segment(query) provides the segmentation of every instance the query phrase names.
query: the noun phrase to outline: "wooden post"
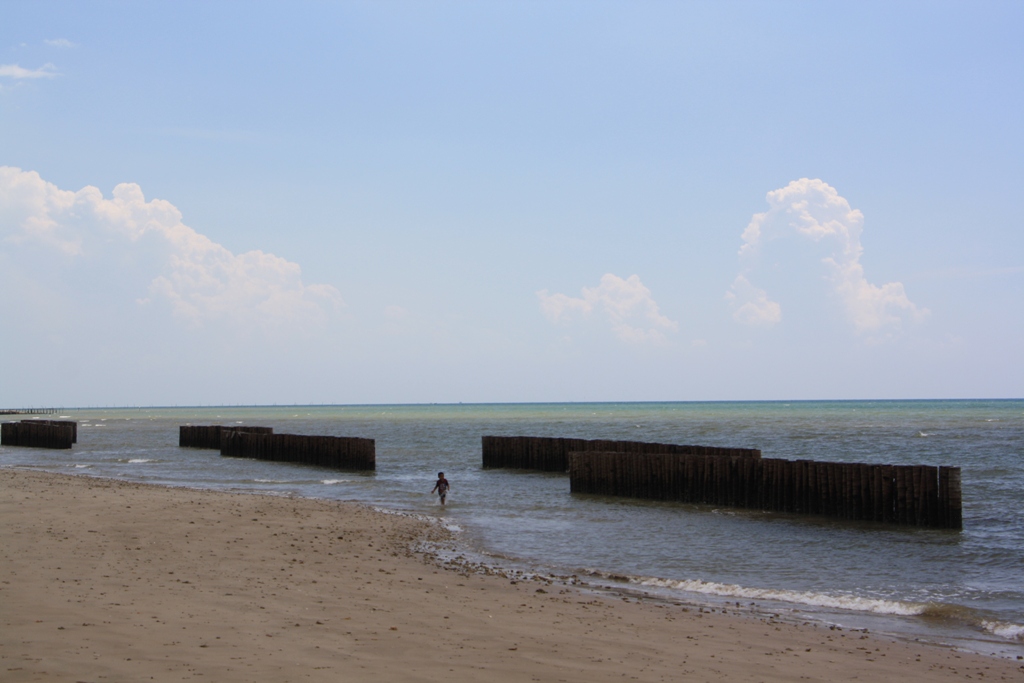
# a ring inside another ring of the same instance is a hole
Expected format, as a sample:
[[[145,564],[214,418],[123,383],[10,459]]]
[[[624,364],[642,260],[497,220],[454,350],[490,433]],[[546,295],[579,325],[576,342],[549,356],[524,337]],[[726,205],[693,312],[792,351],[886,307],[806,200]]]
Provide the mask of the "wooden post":
[[[938,527],[938,468],[931,466],[920,466],[922,483],[921,498],[922,498],[921,511],[919,518],[919,526]]]
[[[923,509],[923,498],[922,494],[923,484],[921,467],[917,466],[909,466],[910,481],[908,487],[908,524],[913,525],[922,525],[921,520]]]
[[[948,467],[949,472],[948,475],[949,479],[948,492],[948,506],[949,514],[947,528],[962,530],[962,505],[961,482],[961,469],[958,467]]]

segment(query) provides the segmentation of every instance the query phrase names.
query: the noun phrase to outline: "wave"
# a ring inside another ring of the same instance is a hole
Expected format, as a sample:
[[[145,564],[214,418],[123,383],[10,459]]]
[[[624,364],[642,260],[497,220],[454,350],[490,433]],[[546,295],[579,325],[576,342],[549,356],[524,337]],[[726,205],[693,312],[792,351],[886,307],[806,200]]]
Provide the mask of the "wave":
[[[351,483],[352,480],[338,479],[328,479],[320,481],[323,485],[333,485],[343,483]]]
[[[984,629],[994,635],[1011,640],[1024,641],[1024,625],[1006,622],[982,620],[981,624]]]
[[[134,458],[126,461],[131,464],[136,464],[154,462],[154,459],[138,458]]]
[[[924,614],[928,608],[927,604],[844,595],[838,595],[780,589],[756,588],[698,580],[672,580],[652,578],[630,578],[629,582],[643,586],[665,588],[725,597],[779,601],[805,605],[890,615],[913,616]]]
[[[409,512],[376,506],[371,507],[377,512],[384,514],[410,518],[438,525],[453,533],[461,533],[464,529],[459,525],[441,518],[418,513]]]
[[[921,437],[928,437],[933,435],[931,433],[927,433],[923,431],[919,431],[918,436]]]
[[[987,632],[998,637],[1015,642],[1024,642],[1024,624],[982,618],[976,611],[962,605],[930,602],[924,603],[857,596],[845,594],[833,594],[783,589],[757,588],[699,580],[674,580],[645,577],[634,577],[594,572],[604,578],[650,588],[663,588],[728,598],[777,601],[828,609],[836,609],[881,615],[918,617],[958,623]]]

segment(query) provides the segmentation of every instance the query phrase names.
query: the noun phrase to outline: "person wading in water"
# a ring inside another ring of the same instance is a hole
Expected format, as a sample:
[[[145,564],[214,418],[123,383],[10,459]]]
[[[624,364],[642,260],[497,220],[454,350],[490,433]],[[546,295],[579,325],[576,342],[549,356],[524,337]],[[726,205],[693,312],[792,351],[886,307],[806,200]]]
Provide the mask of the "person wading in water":
[[[430,493],[437,492],[439,496],[441,505],[445,506],[447,492],[449,491],[450,485],[443,472],[438,472],[438,479]]]

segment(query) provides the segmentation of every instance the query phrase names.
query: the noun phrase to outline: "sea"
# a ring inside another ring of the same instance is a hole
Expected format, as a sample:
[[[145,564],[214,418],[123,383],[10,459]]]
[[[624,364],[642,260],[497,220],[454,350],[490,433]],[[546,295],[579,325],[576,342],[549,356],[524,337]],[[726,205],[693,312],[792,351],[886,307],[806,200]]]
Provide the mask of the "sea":
[[[458,557],[482,567],[564,578],[596,590],[613,590],[639,599],[679,602],[713,610],[748,611],[782,620],[853,629],[1017,659],[1024,655],[1024,400],[901,400],[885,401],[699,402],[103,408],[65,409],[50,417],[79,421],[78,443],[69,451],[0,446],[0,465],[170,486],[354,501],[392,512],[435,518],[456,532]],[[962,531],[911,528],[748,510],[571,494],[567,475],[481,468],[481,436],[522,435],[628,440],[762,449],[763,457],[909,465],[961,466],[965,525]],[[178,426],[189,424],[260,425],[285,433],[375,438],[377,470],[372,474],[225,457],[214,451],[178,447]],[[446,507],[429,493],[440,470],[452,484]]]

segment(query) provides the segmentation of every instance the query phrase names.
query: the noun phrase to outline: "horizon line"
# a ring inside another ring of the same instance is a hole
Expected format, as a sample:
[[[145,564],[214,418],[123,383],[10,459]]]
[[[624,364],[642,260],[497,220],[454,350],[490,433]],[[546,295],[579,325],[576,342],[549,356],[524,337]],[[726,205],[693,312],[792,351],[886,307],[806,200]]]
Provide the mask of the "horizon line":
[[[695,400],[622,400],[582,401],[514,401],[446,402],[368,403],[225,404],[165,405],[131,405],[31,407],[0,409],[0,415],[15,415],[41,411],[122,410],[185,409],[232,408],[274,408],[381,407],[446,406],[519,406],[542,405],[622,405],[737,403],[852,403],[982,401],[1021,401],[1024,397],[948,397],[944,398],[861,398],[839,399],[717,399]]]

